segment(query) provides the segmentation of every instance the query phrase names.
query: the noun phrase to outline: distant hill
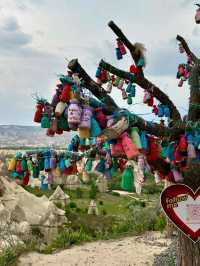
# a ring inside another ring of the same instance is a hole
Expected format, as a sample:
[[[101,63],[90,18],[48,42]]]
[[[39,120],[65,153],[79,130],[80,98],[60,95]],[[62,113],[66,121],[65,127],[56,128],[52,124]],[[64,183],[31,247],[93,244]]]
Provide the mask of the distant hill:
[[[58,147],[60,147],[65,148],[68,143],[70,142],[71,138],[74,134],[70,132],[64,132],[64,134],[62,135],[57,135],[54,137],[50,137],[46,136],[46,129],[43,129],[37,126],[30,126],[10,125],[0,125],[0,148],[7,147],[17,147],[21,146],[32,147],[42,147],[52,145]]]

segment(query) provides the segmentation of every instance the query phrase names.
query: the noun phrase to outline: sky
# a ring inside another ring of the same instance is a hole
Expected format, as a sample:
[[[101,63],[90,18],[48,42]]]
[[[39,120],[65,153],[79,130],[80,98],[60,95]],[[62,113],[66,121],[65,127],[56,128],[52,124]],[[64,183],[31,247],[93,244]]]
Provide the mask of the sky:
[[[120,27],[132,42],[143,42],[147,49],[147,65],[144,71],[147,78],[153,82],[169,95],[176,104],[182,115],[186,113],[188,106],[189,87],[187,81],[182,88],[177,87],[178,82],[176,75],[178,64],[186,62],[186,56],[179,54],[176,38],[177,34],[183,35],[194,52],[199,55],[198,45],[200,37],[200,25],[196,25],[194,19],[196,8],[193,0],[167,0],[163,1],[157,0],[124,0],[110,1],[97,0],[0,0],[0,124],[34,125],[33,120],[35,108],[35,101],[32,96],[37,93],[50,101],[58,80],[57,74],[66,73],[67,60],[78,58],[80,63],[93,78],[98,64],[101,58],[122,69],[127,70],[132,63],[130,55],[126,55],[123,60],[117,61],[115,55],[116,37],[107,25],[111,19]],[[143,101],[143,90],[137,86],[133,105],[129,106],[122,100],[120,92],[114,87],[112,95],[118,104],[123,107],[127,107],[136,114],[141,114],[148,120],[158,121],[151,113],[151,109],[142,104],[137,104]]]

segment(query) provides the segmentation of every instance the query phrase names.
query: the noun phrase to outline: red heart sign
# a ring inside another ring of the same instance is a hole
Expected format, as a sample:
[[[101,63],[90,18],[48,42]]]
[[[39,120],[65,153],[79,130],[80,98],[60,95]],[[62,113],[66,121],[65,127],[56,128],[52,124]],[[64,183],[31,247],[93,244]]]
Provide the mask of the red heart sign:
[[[191,188],[185,185],[181,184],[177,184],[168,187],[162,192],[161,197],[161,204],[165,212],[168,217],[178,228],[180,230],[195,243],[200,240],[200,188],[194,193]]]

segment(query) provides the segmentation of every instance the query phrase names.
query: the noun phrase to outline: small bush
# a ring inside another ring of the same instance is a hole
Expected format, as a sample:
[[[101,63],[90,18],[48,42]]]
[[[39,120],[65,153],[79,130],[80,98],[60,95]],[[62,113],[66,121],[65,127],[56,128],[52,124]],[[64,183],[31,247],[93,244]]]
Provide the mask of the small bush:
[[[108,214],[107,213],[107,212],[104,208],[102,211],[103,216],[104,215]]]
[[[155,183],[153,184],[148,184],[144,185],[143,190],[142,190],[144,194],[157,194],[162,192],[163,187],[159,185],[156,185]]]
[[[82,242],[90,241],[91,239],[91,237],[82,230],[76,231],[68,230],[64,230],[66,231],[63,231],[48,245],[44,251],[44,253],[51,253],[56,250],[66,248],[74,244],[78,244]]]
[[[82,198],[83,196],[83,190],[82,192],[81,188],[77,188],[76,191],[76,197],[78,198]]]
[[[104,205],[103,201],[99,201],[99,205],[103,206]]]
[[[96,199],[97,193],[97,187],[94,181],[93,181],[90,187],[89,195],[90,199]]]
[[[120,194],[117,192],[111,192],[111,195],[115,196],[120,197]]]
[[[0,266],[11,266],[16,265],[17,259],[17,254],[15,250],[16,249],[10,248],[7,249],[1,253],[0,258]]]
[[[77,204],[75,202],[71,201],[69,204],[69,208],[73,209],[77,208]]]
[[[56,202],[55,204],[57,208],[62,209],[63,209],[63,206],[61,202]]]
[[[146,207],[146,203],[144,201],[140,200],[133,199],[128,205],[127,207],[130,209],[136,207],[134,206]]]

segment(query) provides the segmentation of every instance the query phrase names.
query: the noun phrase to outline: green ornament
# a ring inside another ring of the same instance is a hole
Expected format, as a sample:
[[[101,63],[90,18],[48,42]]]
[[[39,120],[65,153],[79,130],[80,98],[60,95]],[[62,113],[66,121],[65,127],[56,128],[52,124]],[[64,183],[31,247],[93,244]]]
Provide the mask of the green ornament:
[[[49,114],[43,113],[42,116],[41,123],[41,127],[44,128],[50,128],[50,121],[48,115]]]

